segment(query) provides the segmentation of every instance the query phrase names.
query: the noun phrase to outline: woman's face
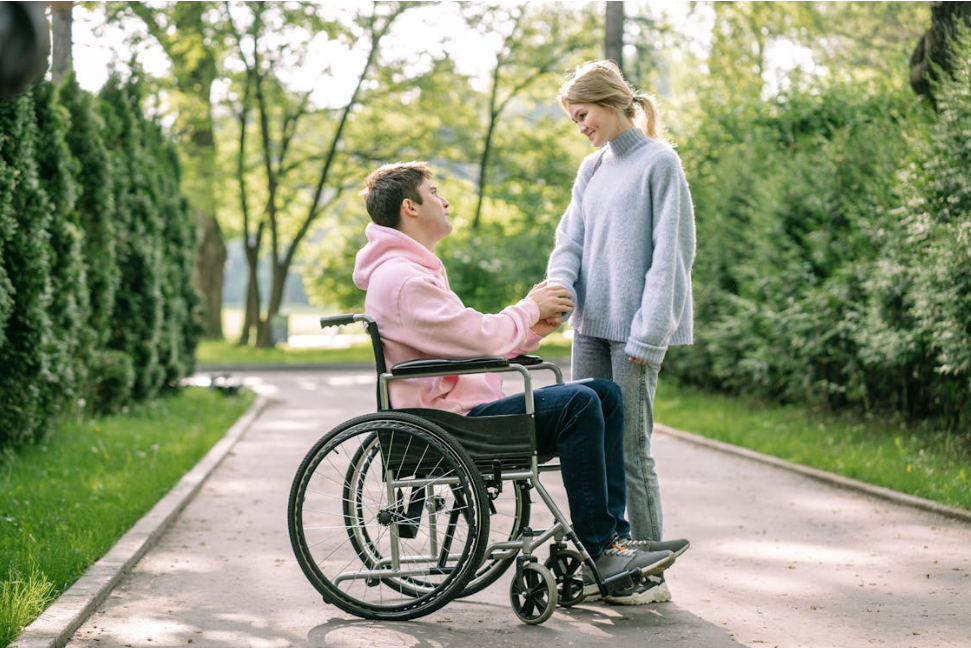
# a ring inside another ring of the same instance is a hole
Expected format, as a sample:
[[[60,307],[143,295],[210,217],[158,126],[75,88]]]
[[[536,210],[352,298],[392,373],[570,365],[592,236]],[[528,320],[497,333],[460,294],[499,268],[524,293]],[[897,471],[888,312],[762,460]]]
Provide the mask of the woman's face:
[[[624,123],[617,111],[601,105],[583,103],[571,104],[567,103],[567,109],[570,117],[578,126],[580,134],[584,136],[596,147],[600,147],[611,141],[632,125],[628,123]]]

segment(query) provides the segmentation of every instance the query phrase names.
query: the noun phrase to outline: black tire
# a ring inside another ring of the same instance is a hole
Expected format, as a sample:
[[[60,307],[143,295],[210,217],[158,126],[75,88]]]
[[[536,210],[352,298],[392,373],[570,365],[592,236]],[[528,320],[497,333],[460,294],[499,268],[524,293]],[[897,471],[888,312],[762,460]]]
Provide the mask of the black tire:
[[[292,547],[303,572],[327,602],[359,617],[378,620],[403,620],[416,618],[436,611],[461,592],[482,561],[489,532],[488,498],[482,480],[465,449],[436,424],[408,414],[388,411],[358,417],[335,428],[316,443],[300,465],[292,485],[288,509],[288,523]],[[398,569],[391,566],[397,555],[401,559]],[[358,471],[362,458],[370,462]],[[357,498],[349,502],[348,493]]]
[[[579,552],[571,549],[561,549],[546,560],[545,566],[552,571],[557,582],[558,598],[558,604],[565,607],[569,607],[580,603],[585,599],[582,569],[583,559]]]
[[[553,613],[557,604],[557,589],[555,579],[551,571],[541,564],[534,562],[527,562],[518,570],[510,585],[510,598],[514,613],[524,622],[532,625],[544,623]]]

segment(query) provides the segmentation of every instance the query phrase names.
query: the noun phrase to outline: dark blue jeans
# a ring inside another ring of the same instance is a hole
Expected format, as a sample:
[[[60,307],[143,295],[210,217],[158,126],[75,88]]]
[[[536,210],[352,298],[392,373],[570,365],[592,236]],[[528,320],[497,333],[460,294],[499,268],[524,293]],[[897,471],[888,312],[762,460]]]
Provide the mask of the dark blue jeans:
[[[573,528],[582,543],[592,557],[599,556],[612,542],[615,536],[630,537],[630,527],[625,517],[626,495],[623,444],[624,433],[623,428],[624,416],[622,394],[618,385],[610,380],[590,379],[582,381],[549,386],[534,391],[535,423],[538,450],[540,454],[555,454],[559,456],[563,481],[567,494]],[[468,413],[469,417],[525,413],[525,397],[520,394],[477,406]]]

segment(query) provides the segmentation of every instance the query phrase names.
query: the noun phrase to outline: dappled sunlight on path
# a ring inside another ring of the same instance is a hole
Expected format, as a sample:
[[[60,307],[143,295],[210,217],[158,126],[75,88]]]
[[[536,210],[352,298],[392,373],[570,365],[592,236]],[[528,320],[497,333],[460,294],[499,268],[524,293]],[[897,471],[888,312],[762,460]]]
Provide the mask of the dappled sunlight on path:
[[[771,466],[695,446],[660,434],[655,445],[661,471],[667,535],[691,537],[694,546],[669,577],[676,601],[694,613],[733,630],[734,636],[744,644],[795,647],[878,645],[897,646],[971,646],[971,550],[971,525],[827,485]]]
[[[675,602],[628,608],[588,601],[572,608],[559,608],[543,626],[526,626],[517,620],[508,603],[509,575],[470,599],[452,601],[440,611],[414,621],[399,623],[364,621],[323,603],[295,562],[288,538],[286,512],[291,480],[302,457],[318,438],[340,422],[374,409],[374,375],[366,372],[293,372],[256,374],[244,381],[274,399],[245,436],[239,441],[188,507],[68,644],[70,648],[174,646],[380,648],[386,647],[590,648],[629,645],[675,648],[836,648],[866,646],[901,648],[967,648],[971,643],[971,526],[823,484],[807,477],[658,434],[654,444],[661,478],[667,537],[690,537],[693,546],[667,573]],[[559,477],[548,472],[542,480],[562,506],[567,506]],[[548,515],[535,503],[533,524],[542,525]]]

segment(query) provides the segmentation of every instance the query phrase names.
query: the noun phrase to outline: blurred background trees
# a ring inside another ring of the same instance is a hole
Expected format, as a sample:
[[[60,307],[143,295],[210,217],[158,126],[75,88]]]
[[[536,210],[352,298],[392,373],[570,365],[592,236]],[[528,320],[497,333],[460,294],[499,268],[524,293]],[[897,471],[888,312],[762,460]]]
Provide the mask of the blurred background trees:
[[[911,417],[940,418],[957,430],[971,430],[971,307],[969,275],[969,89],[968,3],[841,2],[499,3],[116,2],[74,6],[74,68],[86,71],[79,17],[117,47],[113,74],[85,92],[73,77],[2,105],[0,164],[19,171],[0,175],[0,355],[20,372],[1,391],[34,381],[72,385],[59,400],[113,380],[137,395],[156,392],[186,370],[199,334],[221,338],[225,299],[246,313],[238,343],[272,345],[274,316],[308,301],[321,313],[360,308],[363,296],[349,279],[367,217],[357,192],[368,170],[395,160],[430,159],[442,193],[451,201],[456,231],[439,248],[454,287],[471,307],[498,311],[542,279],[556,224],[567,204],[576,167],[590,149],[554,101],[558,86],[577,64],[612,52],[636,87],[657,95],[668,137],[681,155],[694,199],[698,229],[695,346],[671,350],[664,373],[703,387],[834,408],[885,409]],[[54,405],[28,389],[16,399],[19,417]],[[26,361],[11,349],[48,348],[47,359]],[[71,159],[58,165],[49,153],[67,146]],[[55,3],[61,34],[67,3]]]

